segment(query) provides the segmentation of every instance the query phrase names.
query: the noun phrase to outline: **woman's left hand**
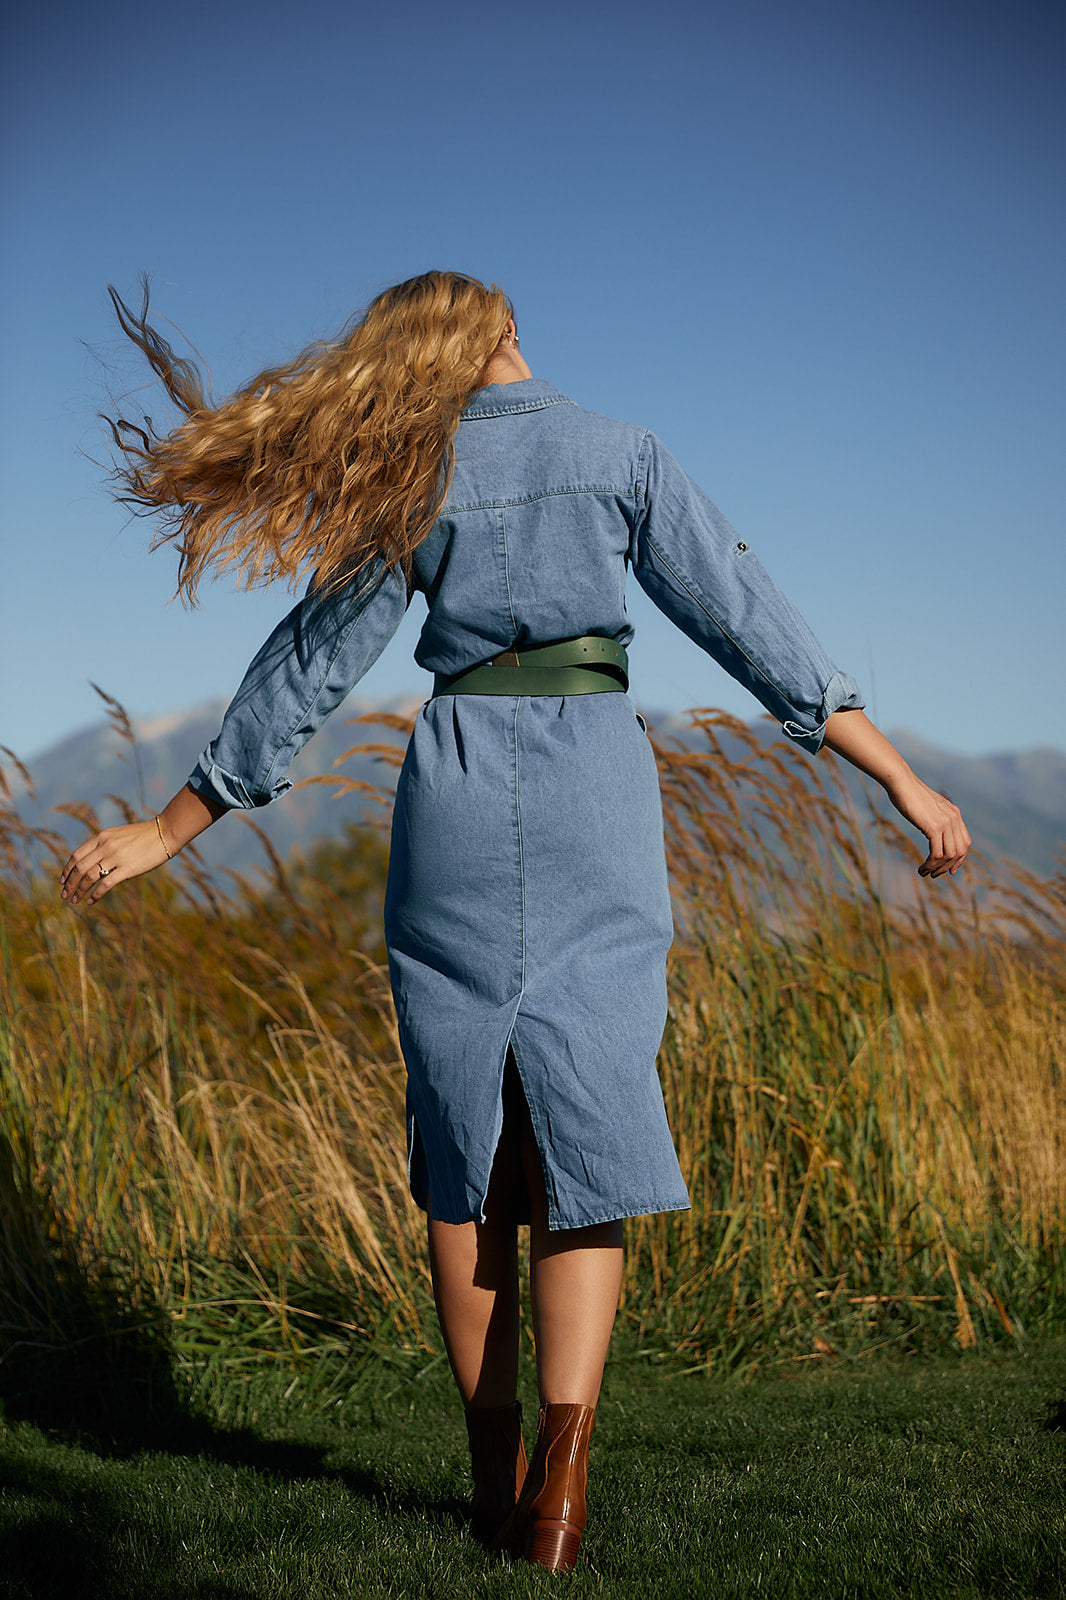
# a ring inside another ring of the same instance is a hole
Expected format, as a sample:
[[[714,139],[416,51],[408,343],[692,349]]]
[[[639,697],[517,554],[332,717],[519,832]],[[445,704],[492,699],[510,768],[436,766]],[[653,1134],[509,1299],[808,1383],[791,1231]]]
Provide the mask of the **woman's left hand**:
[[[825,724],[825,744],[880,783],[899,812],[927,838],[929,851],[918,870],[919,876],[934,878],[955,873],[965,860],[971,845],[971,839],[958,807],[919,779],[887,739],[866,717],[861,709],[846,709],[832,713]]]
[[[163,864],[169,857],[155,818],[149,821],[110,827],[96,834],[72,853],[61,874],[61,898],[73,906],[84,903],[87,909],[118,883],[143,874]]]
[[[928,854],[918,869],[919,876],[936,878],[946,873],[953,875],[964,862],[971,845],[971,839],[959,808],[946,797],[935,791],[908,771],[904,776],[893,775],[884,785],[893,804],[902,815],[925,835],[929,846]]]

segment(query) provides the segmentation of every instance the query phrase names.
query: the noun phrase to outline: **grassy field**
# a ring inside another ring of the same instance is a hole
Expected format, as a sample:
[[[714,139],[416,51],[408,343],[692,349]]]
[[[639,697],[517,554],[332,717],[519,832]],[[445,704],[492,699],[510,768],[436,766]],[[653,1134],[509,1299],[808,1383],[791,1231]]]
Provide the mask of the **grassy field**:
[[[1035,1353],[851,1366],[829,1363],[747,1383],[684,1375],[622,1351],[609,1368],[594,1435],[589,1528],[579,1569],[564,1580],[482,1552],[467,1533],[465,1436],[448,1375],[439,1363],[416,1373],[375,1360],[340,1394],[326,1396],[327,1380],[297,1384],[266,1377],[228,1391],[210,1424],[171,1417],[145,1432],[138,1418],[108,1435],[79,1431],[75,1417],[59,1433],[9,1418],[0,1425],[0,1594],[13,1600],[207,1600],[336,1600],[341,1597],[523,1596],[553,1592],[616,1597],[837,1596],[1060,1596],[1066,1592],[1066,1344]]]
[[[580,1585],[618,1594],[1061,1594],[1061,1359],[1066,1328],[1066,877],[968,875],[911,892],[916,847],[886,825],[864,830],[835,784],[832,758],[811,769],[752,738],[728,759],[706,714],[703,749],[658,749],[677,925],[660,1074],[693,1209],[630,1223],[614,1366],[597,1434],[599,1508]],[[407,1193],[402,1126],[404,1080],[380,944],[385,837],[370,827],[223,890],[188,857],[105,898],[90,916],[73,914],[24,863],[51,842],[0,808],[0,1404],[5,1410],[3,1511],[10,1559],[0,1570],[11,1594],[221,1595],[518,1593],[541,1578],[490,1565],[463,1535],[461,1430],[443,1370],[423,1243],[424,1222]]]

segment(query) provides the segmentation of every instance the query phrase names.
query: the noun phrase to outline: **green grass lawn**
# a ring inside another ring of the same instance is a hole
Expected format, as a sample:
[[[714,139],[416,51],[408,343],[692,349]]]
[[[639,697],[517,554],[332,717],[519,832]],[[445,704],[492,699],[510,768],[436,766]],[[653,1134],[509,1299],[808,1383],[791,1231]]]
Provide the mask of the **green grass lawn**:
[[[254,1600],[368,1597],[523,1596],[565,1590],[575,1596],[1066,1596],[1066,1344],[1034,1352],[865,1368],[822,1365],[741,1384],[684,1375],[620,1354],[610,1366],[594,1433],[589,1528],[577,1573],[562,1579],[483,1553],[467,1534],[465,1436],[447,1372],[437,1363],[416,1378],[380,1361],[367,1366],[354,1385],[313,1380],[289,1393],[268,1378],[222,1391],[214,1422],[138,1427],[134,1417],[80,1434],[34,1415],[33,1404],[10,1405],[0,1430],[0,1595],[14,1597]]]

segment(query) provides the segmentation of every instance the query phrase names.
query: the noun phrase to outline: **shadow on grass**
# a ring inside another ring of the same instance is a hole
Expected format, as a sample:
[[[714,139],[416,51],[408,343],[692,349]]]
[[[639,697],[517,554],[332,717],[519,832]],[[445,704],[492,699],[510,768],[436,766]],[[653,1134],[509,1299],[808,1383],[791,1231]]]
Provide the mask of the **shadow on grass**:
[[[458,1498],[417,1496],[394,1489],[375,1472],[327,1464],[325,1457],[336,1447],[267,1439],[253,1429],[222,1427],[187,1407],[174,1381],[162,1339],[150,1329],[113,1326],[94,1335],[83,1333],[67,1345],[27,1351],[11,1346],[0,1355],[0,1407],[7,1420],[28,1422],[52,1439],[106,1459],[129,1460],[146,1452],[181,1457],[199,1457],[285,1480],[328,1480],[344,1486],[349,1492],[392,1512],[429,1512],[463,1525],[468,1518]]]
[[[1043,1425],[1046,1432],[1066,1432],[1066,1399],[1062,1399],[1049,1403],[1046,1416]]]
[[[33,1424],[46,1438],[23,1437],[4,1449],[0,1426],[0,1543],[3,1553],[0,1593],[8,1600],[157,1600],[159,1593],[205,1600],[262,1600],[257,1589],[203,1574],[200,1555],[202,1510],[189,1502],[188,1478],[173,1480],[158,1457],[205,1462],[254,1473],[267,1484],[331,1483],[376,1517],[442,1524],[458,1532],[468,1524],[468,1511],[455,1496],[434,1495],[391,1483],[386,1473],[328,1462],[329,1447],[262,1437],[251,1428],[223,1428],[188,1409],[174,1383],[162,1339],[152,1329],[121,1327],[121,1308],[114,1306],[115,1324],[62,1346],[8,1351],[0,1364],[0,1416]],[[262,1537],[254,1520],[227,1528],[224,1550],[227,1562],[261,1561]],[[166,1512],[157,1503],[176,1481],[178,1499]],[[142,1492],[129,1478],[146,1457]],[[99,1319],[106,1311],[95,1297],[85,1311]],[[263,1495],[253,1492],[248,1506],[263,1506]],[[301,1513],[295,1506],[281,1515],[299,1521]]]
[[[121,1489],[100,1476],[84,1459],[52,1454],[49,1459],[3,1460],[2,1477],[5,1500],[19,1502],[17,1519],[6,1518],[3,1534],[3,1581],[0,1592],[14,1600],[157,1600],[164,1583],[167,1595],[186,1595],[197,1600],[261,1600],[255,1588],[204,1576],[180,1526],[156,1524],[142,1534],[143,1554],[138,1575],[131,1574],[128,1548],[131,1519]]]
[[[423,1496],[394,1487],[376,1471],[327,1464],[328,1447],[264,1438],[249,1427],[227,1428],[194,1411],[176,1380],[166,1318],[148,1303],[133,1271],[101,1270],[89,1275],[81,1264],[87,1253],[65,1234],[58,1215],[19,1167],[17,1147],[0,1133],[0,1417],[34,1425],[47,1439],[25,1441],[0,1451],[0,1520],[3,1524],[5,1596],[102,1596],[112,1593],[107,1577],[108,1553],[130,1519],[128,1499],[99,1467],[99,1460],[130,1461],[146,1453],[207,1460],[284,1481],[329,1481],[382,1512],[432,1517],[461,1526],[468,1520],[457,1498]],[[193,1592],[226,1600],[246,1600],[243,1588],[200,1585]],[[56,1444],[76,1447],[65,1455],[50,1448]]]

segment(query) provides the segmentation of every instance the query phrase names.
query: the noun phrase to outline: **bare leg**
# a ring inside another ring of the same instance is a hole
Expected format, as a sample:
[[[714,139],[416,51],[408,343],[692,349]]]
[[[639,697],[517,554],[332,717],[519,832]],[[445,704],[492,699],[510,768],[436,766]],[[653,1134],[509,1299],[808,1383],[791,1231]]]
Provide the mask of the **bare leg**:
[[[541,1404],[562,1403],[596,1407],[620,1291],[623,1259],[623,1230],[621,1220],[587,1227],[552,1231],[548,1228],[546,1194],[532,1124],[523,1098],[522,1109],[521,1157],[531,1204],[530,1260],[531,1264],[531,1298]]]
[[[486,1221],[456,1225],[443,1223],[429,1216],[429,1249],[436,1304],[450,1364],[465,1405],[483,1407],[505,1406],[515,1400],[517,1388],[519,1317],[517,1223],[523,1183],[519,1153],[519,1128],[511,1085],[505,1077],[504,1124],[496,1155],[485,1207]]]
[[[494,1543],[550,1571],[569,1571],[574,1567],[585,1526],[589,1441],[619,1294],[622,1264],[622,1225],[619,1221],[570,1230],[549,1231],[547,1199],[534,1133],[523,1096],[520,1109],[520,1154],[530,1202],[531,1295],[541,1404],[537,1442],[514,1507],[498,1532]]]
[[[504,1122],[485,1207],[486,1222],[449,1225],[430,1218],[429,1230],[430,1255],[436,1301],[448,1356],[465,1405],[502,1406],[515,1400],[517,1382],[519,1303],[517,1275],[517,1219],[524,1181],[530,1204],[531,1300],[541,1402],[596,1406],[620,1290],[622,1266],[622,1222],[566,1230],[549,1231],[545,1188],[535,1138],[517,1071],[509,1056],[504,1088]]]

